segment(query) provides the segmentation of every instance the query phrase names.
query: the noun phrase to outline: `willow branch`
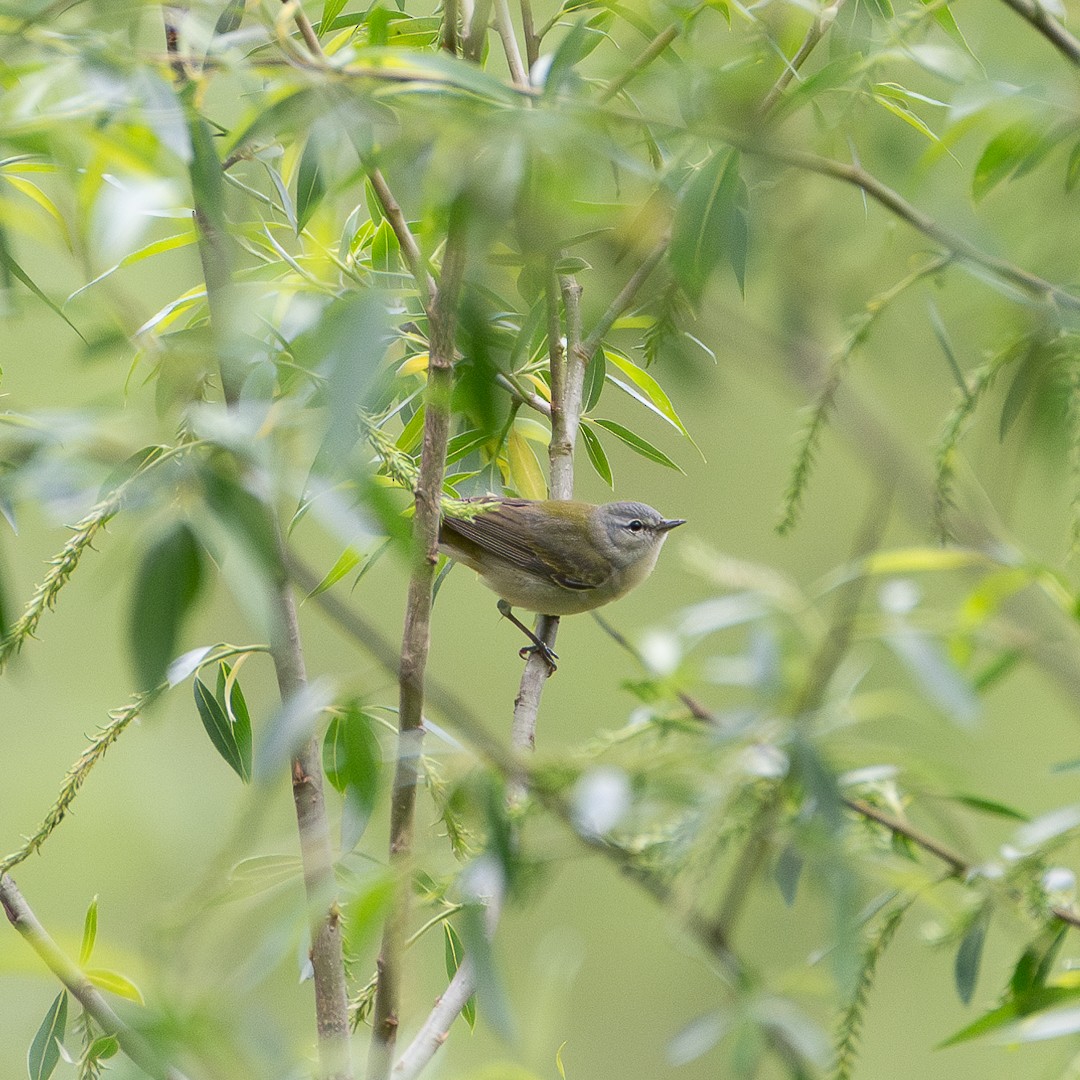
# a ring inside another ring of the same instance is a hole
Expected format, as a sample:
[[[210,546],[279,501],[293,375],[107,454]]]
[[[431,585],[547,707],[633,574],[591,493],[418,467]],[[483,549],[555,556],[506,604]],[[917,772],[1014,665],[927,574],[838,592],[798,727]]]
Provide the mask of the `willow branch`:
[[[1080,297],[1003,259],[990,255],[959,234],[944,226],[909,202],[860,166],[837,161],[802,151],[787,149],[731,131],[725,131],[719,135],[722,140],[745,152],[779,162],[801,170],[833,178],[858,188],[910,226],[933,240],[956,258],[983,267],[996,277],[1041,302],[1052,303],[1074,310],[1080,310]]]
[[[445,0],[443,7],[443,18],[440,33],[440,48],[445,51],[456,56],[458,52],[459,42],[458,20],[460,15],[459,0]]]
[[[528,67],[530,71],[538,59],[540,38],[535,29],[531,0],[520,0],[520,8]]]
[[[315,56],[321,59],[326,59],[318,37],[311,23],[298,0],[282,0],[283,5],[292,8],[292,14],[294,22],[301,34],[309,51]]]
[[[8,921],[104,1032],[115,1036],[123,1053],[147,1075],[160,1080],[186,1080],[177,1068],[162,1062],[156,1052],[141,1035],[126,1024],[82,971],[60,948],[45,929],[25,900],[11,876],[0,873],[0,904]]]
[[[416,488],[413,533],[415,552],[408,594],[400,658],[399,679],[398,747],[392,794],[390,825],[390,860],[397,873],[394,900],[386,920],[378,965],[378,981],[372,1022],[373,1034],[369,1059],[369,1080],[381,1080],[389,1075],[396,1038],[401,991],[401,969],[410,904],[411,876],[407,870],[412,856],[418,759],[422,740],[425,672],[430,642],[430,621],[446,454],[450,431],[456,315],[465,262],[464,221],[451,222],[439,284],[429,311],[431,333],[422,453]]]
[[[518,87],[528,87],[528,77],[516,38],[510,13],[508,0],[494,0],[494,24],[501,41],[508,65],[512,81]]]
[[[471,959],[465,956],[440,999],[425,1020],[420,1030],[394,1065],[391,1074],[392,1080],[414,1080],[428,1064],[445,1041],[452,1024],[476,990],[476,980]]]
[[[466,30],[462,44],[462,54],[464,58],[474,63],[479,63],[483,50],[493,0],[477,0]]]
[[[810,54],[835,21],[844,0],[835,0],[818,13],[795,55],[786,65],[780,76],[763,99],[758,110],[759,118],[766,116],[776,104],[783,93]]]
[[[649,44],[601,93],[599,97],[600,103],[606,103],[616,96],[619,92],[667,48],[680,32],[680,24],[672,24],[656,36]]]
[[[1080,65],[1080,41],[1062,26],[1039,0],[1003,0],[1003,2],[1038,31],[1073,64]]]
[[[603,339],[620,316],[630,307],[640,288],[663,259],[670,244],[670,236],[665,235],[645,258],[628,280],[600,319],[581,344],[581,351],[586,363],[600,346]]]

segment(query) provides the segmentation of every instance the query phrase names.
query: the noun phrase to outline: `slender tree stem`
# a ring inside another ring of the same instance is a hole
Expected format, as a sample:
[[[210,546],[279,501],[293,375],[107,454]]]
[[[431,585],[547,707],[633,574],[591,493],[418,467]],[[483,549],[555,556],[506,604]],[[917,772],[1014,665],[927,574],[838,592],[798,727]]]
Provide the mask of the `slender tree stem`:
[[[1062,26],[1050,13],[1047,7],[1038,0],[1002,0],[1005,4],[1030,24],[1074,64],[1080,65],[1080,41]]]
[[[526,52],[526,57],[529,70],[531,71],[539,56],[539,46],[540,40],[535,29],[531,0],[520,0],[519,4],[521,15]]]
[[[611,81],[600,95],[599,101],[604,104],[612,99],[673,42],[680,32],[680,24],[672,24],[658,34],[635,60],[630,63],[618,77]]]
[[[493,0],[475,0],[475,5],[467,27],[462,45],[462,54],[464,58],[474,63],[478,63],[482,54]]]
[[[445,0],[444,5],[443,18],[440,35],[440,45],[441,49],[456,56],[459,48],[459,36],[458,23],[460,16],[460,9],[459,0]]]
[[[115,1036],[124,1054],[136,1065],[155,1080],[186,1080],[180,1070],[161,1061],[156,1052],[141,1035],[126,1024],[82,971],[60,948],[44,928],[9,875],[0,873],[0,904],[8,921],[104,1032]]]
[[[785,66],[784,70],[763,99],[758,110],[758,118],[763,118],[770,112],[812,51],[834,22],[845,0],[834,0],[831,4],[821,9],[815,18],[796,54]]]
[[[378,982],[372,1022],[373,1032],[369,1062],[369,1080],[382,1080],[389,1075],[399,1019],[403,958],[410,905],[412,855],[418,759],[422,740],[425,672],[430,643],[430,617],[435,569],[438,559],[438,535],[447,444],[449,439],[457,304],[463,278],[466,240],[462,221],[450,226],[440,281],[430,309],[431,334],[421,463],[416,487],[413,535],[416,549],[407,602],[399,669],[399,737],[391,804],[390,859],[397,875],[394,900],[386,920],[378,966]]]
[[[528,87],[528,76],[521,55],[514,31],[508,0],[494,0],[494,21],[496,29],[502,43],[512,81],[518,87]]]

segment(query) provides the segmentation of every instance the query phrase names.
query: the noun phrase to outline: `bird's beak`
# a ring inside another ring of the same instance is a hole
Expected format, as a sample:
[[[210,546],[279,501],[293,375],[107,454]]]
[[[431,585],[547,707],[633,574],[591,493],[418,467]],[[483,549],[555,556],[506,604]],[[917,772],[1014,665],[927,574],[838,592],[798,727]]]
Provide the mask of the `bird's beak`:
[[[658,527],[658,531],[665,533],[681,525],[686,523],[686,519],[672,519],[668,520],[662,520]]]

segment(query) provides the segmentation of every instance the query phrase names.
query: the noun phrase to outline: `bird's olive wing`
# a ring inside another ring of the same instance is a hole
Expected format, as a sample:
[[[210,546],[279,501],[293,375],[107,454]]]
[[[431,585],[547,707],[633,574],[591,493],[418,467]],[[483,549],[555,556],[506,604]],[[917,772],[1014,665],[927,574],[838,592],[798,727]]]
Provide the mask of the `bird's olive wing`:
[[[452,549],[457,547],[475,565],[481,558],[494,556],[523,571],[550,581],[566,589],[585,591],[597,588],[605,582],[611,571],[610,564],[583,539],[580,522],[556,518],[535,502],[506,499],[492,502],[492,507],[469,519],[444,517],[441,527],[442,540]]]

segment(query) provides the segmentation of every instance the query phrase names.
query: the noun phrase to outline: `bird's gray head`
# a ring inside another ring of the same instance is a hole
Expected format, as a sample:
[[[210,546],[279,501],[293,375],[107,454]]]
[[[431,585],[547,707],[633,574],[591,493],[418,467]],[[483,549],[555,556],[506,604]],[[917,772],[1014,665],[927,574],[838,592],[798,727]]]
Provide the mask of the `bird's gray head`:
[[[658,511],[642,503],[625,501],[605,504],[597,507],[595,518],[601,541],[612,561],[621,569],[652,557],[648,564],[650,569],[669,531],[684,523],[684,519],[665,519]]]

